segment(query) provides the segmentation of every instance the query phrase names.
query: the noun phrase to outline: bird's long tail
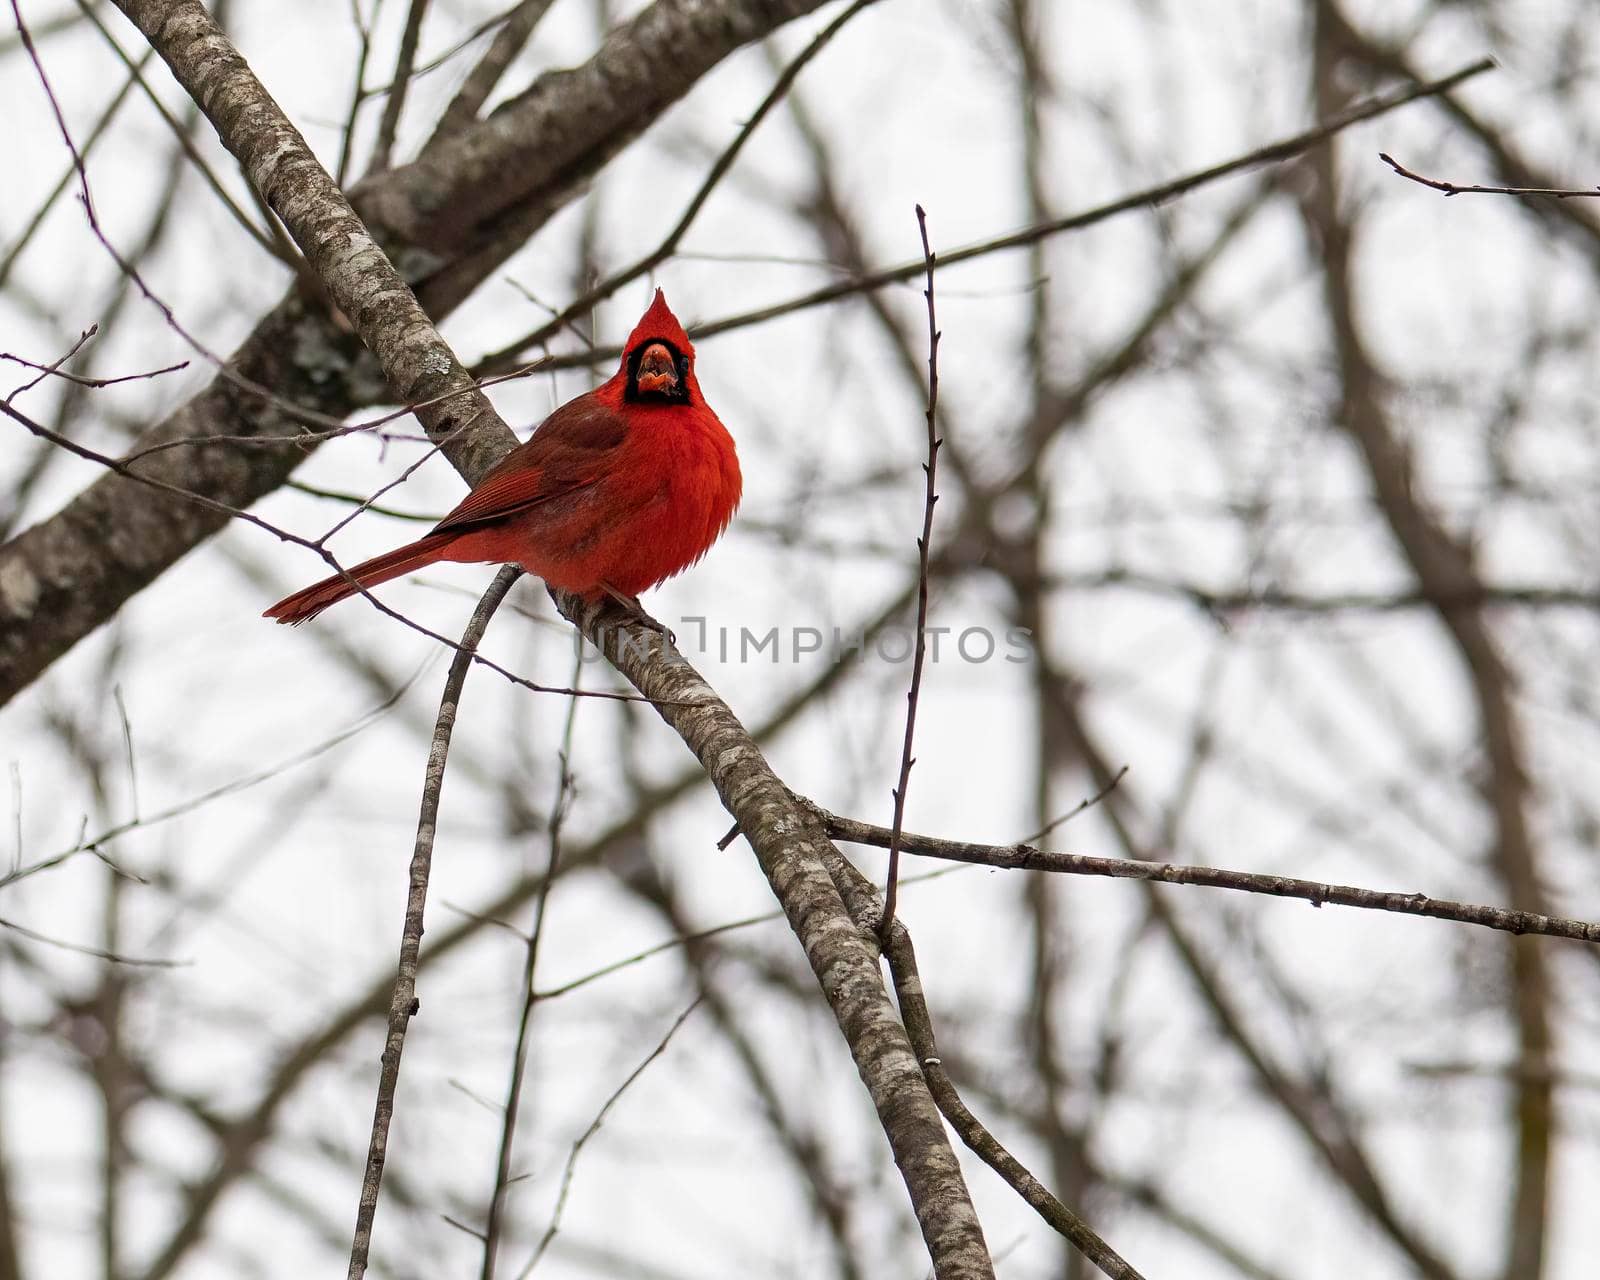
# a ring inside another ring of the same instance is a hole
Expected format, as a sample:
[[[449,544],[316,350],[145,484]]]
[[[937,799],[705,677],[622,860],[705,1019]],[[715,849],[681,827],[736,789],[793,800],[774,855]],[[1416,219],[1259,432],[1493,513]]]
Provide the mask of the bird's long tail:
[[[440,553],[457,539],[454,533],[433,534],[357,565],[348,571],[348,575],[334,575],[284,598],[265,611],[263,615],[282,623],[298,625],[314,617],[330,606],[366,588],[385,582],[446,557]]]

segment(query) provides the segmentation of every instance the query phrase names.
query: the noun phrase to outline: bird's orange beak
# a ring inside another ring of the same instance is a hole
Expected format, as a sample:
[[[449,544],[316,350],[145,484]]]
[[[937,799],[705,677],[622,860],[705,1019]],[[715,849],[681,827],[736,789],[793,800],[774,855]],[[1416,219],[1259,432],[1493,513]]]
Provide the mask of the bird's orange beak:
[[[671,352],[663,343],[655,342],[646,347],[640,359],[637,369],[636,382],[637,390],[641,393],[671,394],[678,389],[679,377],[675,361]]]

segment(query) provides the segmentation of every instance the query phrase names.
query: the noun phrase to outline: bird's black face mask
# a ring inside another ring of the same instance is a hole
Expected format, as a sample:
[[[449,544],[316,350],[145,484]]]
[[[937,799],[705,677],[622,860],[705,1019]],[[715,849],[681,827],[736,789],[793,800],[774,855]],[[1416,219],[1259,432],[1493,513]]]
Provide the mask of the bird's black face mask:
[[[640,344],[629,356],[627,363],[627,381],[624,397],[625,402],[644,404],[687,404],[689,400],[688,374],[689,366],[688,357],[665,340],[653,339]]]

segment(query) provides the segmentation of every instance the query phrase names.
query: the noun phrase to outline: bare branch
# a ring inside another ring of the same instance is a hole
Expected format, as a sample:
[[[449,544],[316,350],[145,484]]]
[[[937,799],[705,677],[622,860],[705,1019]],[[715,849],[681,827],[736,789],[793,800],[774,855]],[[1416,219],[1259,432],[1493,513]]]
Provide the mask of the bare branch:
[[[926,649],[933,514],[938,498],[936,487],[937,461],[941,443],[937,426],[938,390],[938,350],[940,335],[937,325],[934,291],[935,256],[928,238],[925,210],[919,204],[915,209],[924,256],[926,282],[924,291],[928,322],[927,395],[925,414],[928,453],[923,468],[925,475],[925,497],[922,529],[916,543],[918,550],[918,587],[913,662],[906,712],[898,781],[893,791],[893,814],[881,929],[882,939],[887,939],[893,926],[899,869],[900,840],[910,773],[914,762],[913,751],[916,714],[921,691]]]
[[[133,956],[105,949],[58,939],[6,918],[0,918],[0,928],[9,929],[20,936],[41,944],[122,965],[158,968],[172,968],[187,965],[188,961]]]
[[[536,968],[547,919],[549,899],[559,868],[562,830],[572,795],[571,752],[579,700],[573,697],[568,704],[559,755],[560,764],[556,791],[547,825],[549,850],[542,882],[535,901],[533,926],[525,940],[525,960],[522,975],[522,1002],[518,1020],[510,1079],[504,1104],[496,1171],[485,1221],[483,1257],[480,1272],[481,1280],[493,1280],[500,1241],[504,1201],[511,1179],[512,1156],[526,1070],[528,1042],[535,1006],[541,997],[536,988]],[[573,686],[579,686],[582,671],[581,662],[574,667]]]
[[[411,0],[398,52],[395,72],[391,80],[379,126],[378,134],[368,168],[369,174],[381,173],[389,168],[396,134],[411,80],[422,25],[430,0]]]
[[[470,481],[476,481],[516,442],[513,434],[441,338],[413,294],[295,128],[198,0],[118,0],[118,7],[136,24],[219,132],[219,136],[284,225],[333,300],[380,363],[400,400],[417,406],[418,419]]]
[[[1485,185],[1474,184],[1464,185],[1423,176],[1403,166],[1386,153],[1380,152],[1379,159],[1389,166],[1397,175],[1450,196],[1462,194],[1491,194],[1530,197],[1547,197],[1561,200],[1575,198],[1600,198],[1600,186],[1584,189]]]
[[[518,1280],[525,1280],[533,1271],[557,1235],[570,1191],[577,1162],[584,1146],[596,1134],[611,1110],[648,1067],[663,1053],[678,1030],[701,1003],[698,996],[676,1019],[653,1049],[608,1097],[590,1124],[574,1143],[564,1167],[556,1205],[550,1222],[529,1260],[519,1273]]]
[[[1318,907],[1329,904],[1455,921],[1518,935],[1539,935],[1600,944],[1600,923],[1428,897],[1422,894],[1363,889],[1351,886],[1172,862],[1140,861],[1053,852],[1024,843],[1002,846],[948,840],[907,832],[901,838],[904,852],[999,868],[1127,879],[1168,884],[1187,884],[1305,900]],[[814,810],[832,838],[887,849],[892,833],[890,829]]]
[[[65,171],[0,260],[0,287],[6,284],[16,263],[42,226],[46,217],[77,174],[78,166],[70,160]],[[83,141],[81,152],[84,157],[91,155],[107,132],[137,81],[137,75],[153,56],[153,51],[146,50]],[[28,36],[24,46],[34,57],[37,53],[32,44],[30,28],[19,23],[18,38]]]
[[[1301,199],[1307,231],[1318,241],[1324,300],[1340,375],[1340,401],[1333,416],[1361,453],[1377,505],[1395,542],[1425,593],[1442,598],[1477,587],[1477,570],[1471,550],[1417,495],[1412,454],[1392,421],[1384,379],[1368,348],[1357,318],[1353,229],[1332,157],[1315,158],[1317,180]],[[1488,776],[1484,792],[1494,815],[1493,868],[1514,906],[1536,918],[1545,911],[1544,848],[1531,814],[1532,769],[1509,670],[1496,635],[1480,609],[1440,607],[1437,619],[1449,634],[1475,700]],[[1548,1237],[1547,1207],[1555,1160],[1553,1101],[1548,1081],[1519,1081],[1516,1177],[1507,1230],[1505,1277],[1537,1276],[1543,1269]],[[1520,939],[1508,949],[1507,991],[1523,1054],[1532,1059],[1547,1059],[1552,1049],[1553,990],[1544,949]],[[1318,103],[1336,104],[1346,94],[1331,40],[1319,40],[1312,68]],[[1335,4],[1323,0],[1318,6],[1318,24],[1331,34],[1345,26]]]
[[[433,133],[422,149],[427,151],[472,123],[516,56],[520,53],[553,0],[519,0],[509,12],[498,19],[500,26],[489,48],[474,66],[436,123]]]
[[[372,1229],[387,1151],[387,1143],[407,1028],[419,1005],[415,994],[424,914],[440,800],[451,739],[471,658],[497,608],[522,571],[509,565],[499,572],[470,619],[446,680],[427,763],[402,934],[398,972],[390,1003],[388,1025],[366,1167],[362,1182],[348,1272],[349,1280],[359,1280],[365,1273],[372,1240]]]
[[[940,1057],[909,932],[896,920],[890,929],[885,952],[892,971],[903,1020],[939,1108],[966,1145],[986,1162],[1053,1228],[1096,1265],[1111,1280],[1144,1280],[1143,1275],[1113,1250],[1091,1226],[1058,1199],[994,1137],[962,1101]]]
[[[269,220],[265,231],[250,218],[232,197],[191,138],[189,128],[172,114],[144,78],[143,68],[153,50],[148,48],[137,62],[131,58],[101,20],[94,5],[87,0],[78,0],[80,9],[118,59],[172,134],[182,151],[218,200],[242,229],[264,251],[298,271],[300,265],[291,247],[288,253],[274,236],[276,229]]]

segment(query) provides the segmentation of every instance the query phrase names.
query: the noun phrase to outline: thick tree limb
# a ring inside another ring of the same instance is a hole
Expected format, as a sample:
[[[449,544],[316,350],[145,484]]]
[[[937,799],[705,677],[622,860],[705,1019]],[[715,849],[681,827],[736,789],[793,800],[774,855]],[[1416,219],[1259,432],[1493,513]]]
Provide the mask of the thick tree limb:
[[[638,623],[618,627],[615,606],[588,605],[562,594],[557,606],[641,693],[657,702],[657,710],[700,760],[723,803],[739,824],[802,946],[846,1040],[899,1166],[939,1280],[993,1276],[993,1266],[956,1157],[906,1032],[882,983],[874,937],[856,924],[827,869],[828,857],[838,857],[815,814],[798,803],[775,775],[746,729],[687,661],[660,651],[660,638]]]

